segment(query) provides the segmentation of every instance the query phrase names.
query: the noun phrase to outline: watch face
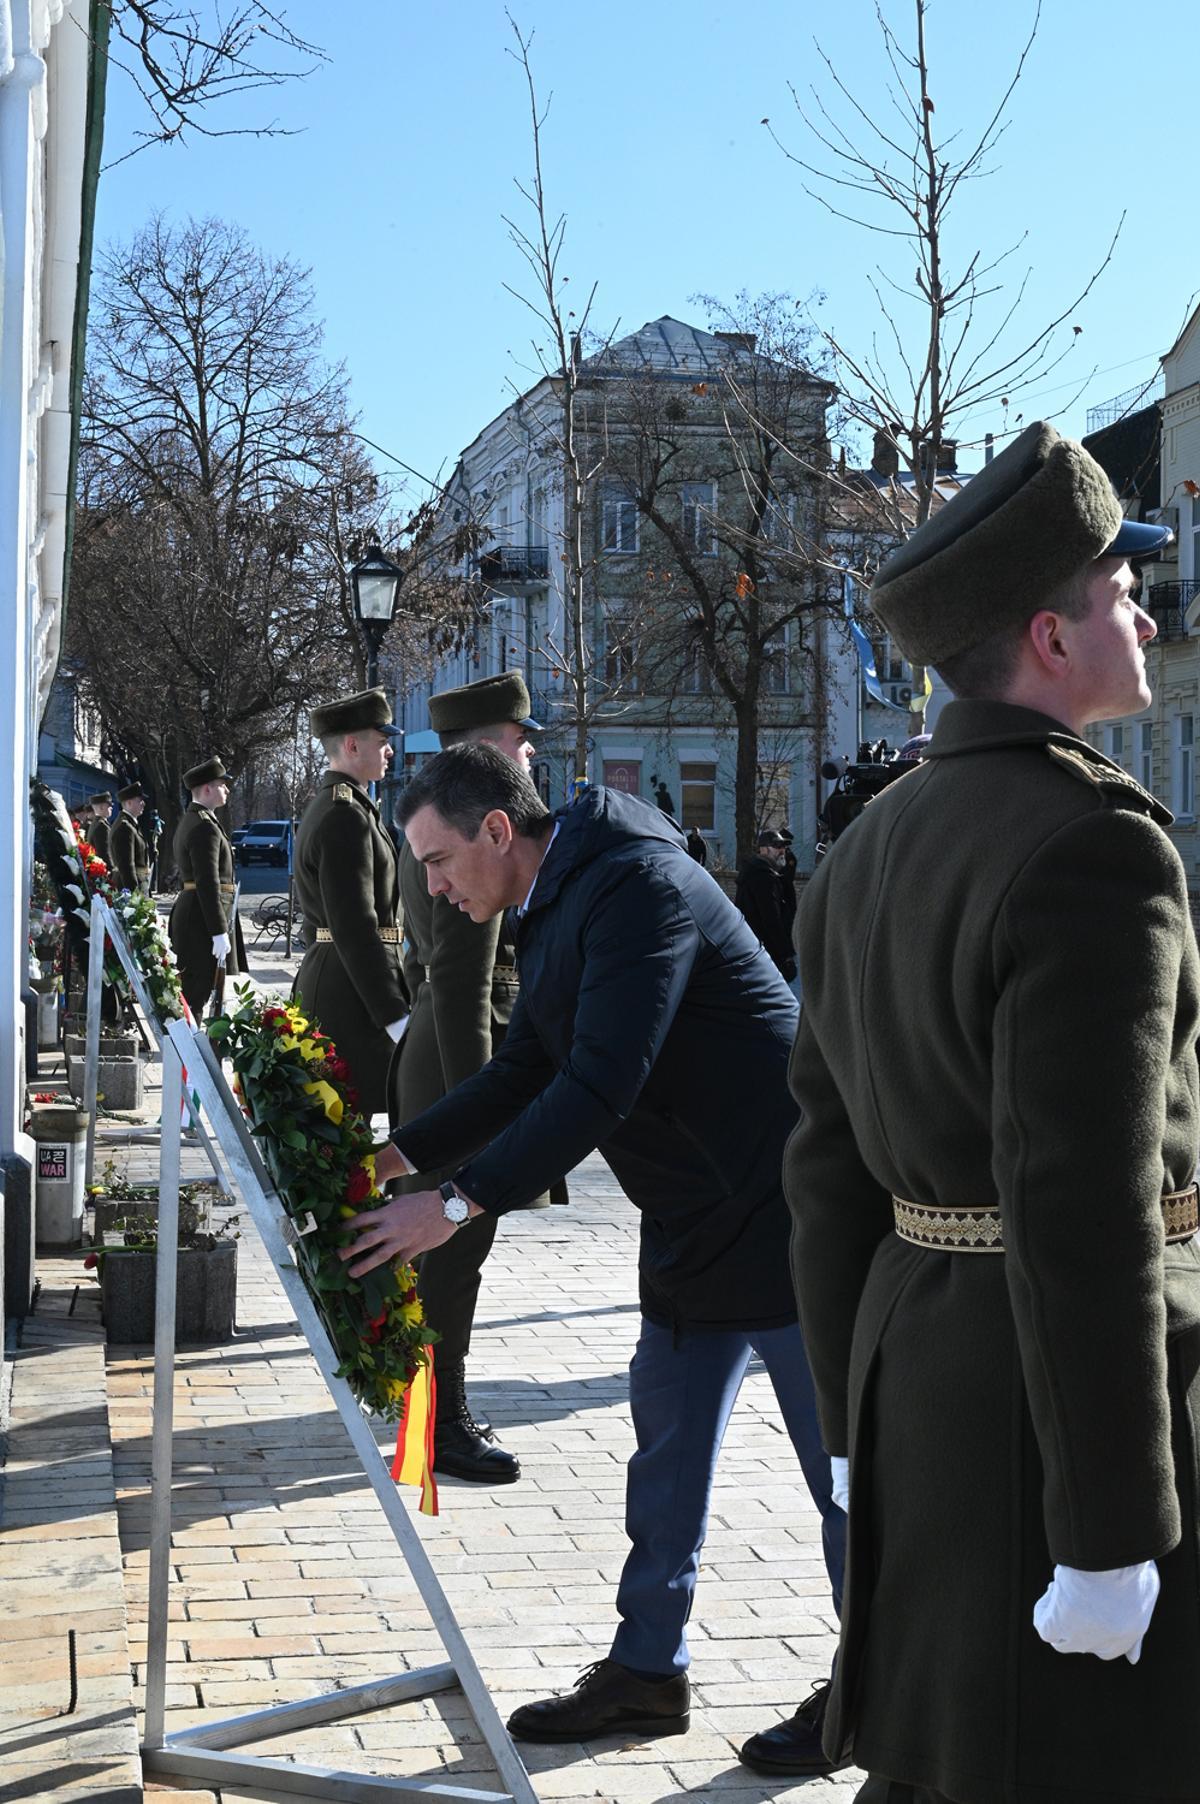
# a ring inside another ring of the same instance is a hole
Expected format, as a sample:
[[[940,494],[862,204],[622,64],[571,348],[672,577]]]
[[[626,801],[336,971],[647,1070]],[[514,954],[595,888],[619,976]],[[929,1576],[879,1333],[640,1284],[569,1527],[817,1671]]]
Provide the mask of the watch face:
[[[443,1203],[443,1212],[446,1218],[457,1225],[464,1223],[468,1218],[469,1212],[467,1203],[455,1192],[449,1183],[440,1187]]]

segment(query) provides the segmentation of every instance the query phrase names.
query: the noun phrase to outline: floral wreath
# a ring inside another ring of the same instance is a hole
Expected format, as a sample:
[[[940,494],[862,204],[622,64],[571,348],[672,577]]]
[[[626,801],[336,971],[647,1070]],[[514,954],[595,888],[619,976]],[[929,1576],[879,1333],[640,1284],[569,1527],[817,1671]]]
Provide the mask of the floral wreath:
[[[436,1493],[431,1474],[433,1419],[432,1344],[439,1337],[427,1326],[412,1265],[388,1262],[355,1279],[337,1252],[352,1243],[355,1215],[380,1203],[371,1133],[359,1110],[350,1068],[331,1042],[294,1004],[258,999],[248,984],[238,984],[236,1009],[208,1024],[209,1037],[235,1070],[234,1088],[285,1211],[298,1231],[294,1249],[298,1269],[318,1310],[339,1361],[337,1375],[345,1379],[362,1407],[401,1425],[394,1477],[423,1484],[422,1511],[436,1514]]]

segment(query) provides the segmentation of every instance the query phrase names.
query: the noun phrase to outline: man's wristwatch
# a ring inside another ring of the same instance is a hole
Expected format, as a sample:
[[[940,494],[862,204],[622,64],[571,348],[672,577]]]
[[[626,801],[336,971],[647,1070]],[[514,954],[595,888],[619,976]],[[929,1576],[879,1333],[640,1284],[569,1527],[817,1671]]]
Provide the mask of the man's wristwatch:
[[[457,1192],[452,1182],[446,1181],[439,1186],[439,1193],[442,1199],[444,1218],[456,1228],[461,1226],[469,1219],[469,1208],[467,1203]]]

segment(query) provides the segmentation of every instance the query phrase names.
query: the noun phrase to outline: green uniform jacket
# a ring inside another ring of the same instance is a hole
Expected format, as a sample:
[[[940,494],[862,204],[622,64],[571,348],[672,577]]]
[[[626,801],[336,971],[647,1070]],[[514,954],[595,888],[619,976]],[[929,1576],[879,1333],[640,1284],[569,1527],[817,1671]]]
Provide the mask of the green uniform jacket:
[[[413,1005],[411,1021],[395,1068],[392,1116],[397,1124],[416,1117],[460,1083],[482,1069],[502,1043],[518,994],[514,947],[505,914],[479,924],[442,897],[430,896],[425,871],[405,842],[400,850],[400,880],[405,928],[405,972]],[[429,1188],[430,1178],[404,1180],[403,1189]]]
[[[84,836],[96,853],[107,865],[111,865],[111,827],[108,821],[95,818],[87,825]]]
[[[149,849],[135,818],[123,811],[110,831],[111,870],[119,887],[148,894],[151,863]]]
[[[352,1070],[362,1113],[369,1115],[387,1108],[387,1072],[394,1048],[385,1027],[410,1013],[399,940],[382,940],[378,929],[399,927],[399,895],[394,847],[366,790],[342,772],[327,770],[306,807],[296,835],[294,877],[309,944],[293,989],[305,1012],[329,1035]],[[333,941],[316,941],[317,927],[329,930]]]
[[[183,992],[194,1015],[199,1016],[212,993],[218,977],[212,950],[212,937],[227,932],[232,942],[225,966],[226,977],[248,971],[239,920],[231,919],[234,885],[233,849],[215,814],[192,801],[182,818],[174,836],[174,856],[182,885],[169,917],[169,934],[179,967]]]
[[[1200,1797],[1200,1598],[1197,1491],[1200,1468],[1200,1252],[1195,1241],[1165,1247],[1160,1195],[1192,1183],[1199,1141],[1196,1044],[1200,988],[1183,868],[1162,827],[1171,816],[1117,767],[1045,716],[1004,704],[962,700],[943,710],[925,764],[887,788],[839,840],[806,890],[796,928],[804,1006],[790,1077],[803,1116],[786,1152],[786,1185],[794,1218],[793,1269],[828,1451],[851,1457],[850,1568],[825,1746],[890,1779],[937,1789],[962,1804],[1181,1804]],[[1037,1637],[1030,1617],[1056,1562],[1097,1571],[1156,1558],[1164,1587],[1138,1664],[1056,1654]],[[932,1251],[902,1241],[893,1229],[892,1194],[919,1204],[1000,1207],[1003,1254]]]

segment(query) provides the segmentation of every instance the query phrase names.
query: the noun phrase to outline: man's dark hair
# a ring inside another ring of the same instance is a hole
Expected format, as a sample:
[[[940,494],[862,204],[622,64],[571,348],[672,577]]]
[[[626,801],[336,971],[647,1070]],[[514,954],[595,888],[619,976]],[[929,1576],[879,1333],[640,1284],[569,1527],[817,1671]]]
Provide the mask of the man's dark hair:
[[[431,805],[446,822],[469,841],[476,837],[485,816],[497,808],[507,815],[516,835],[533,839],[543,832],[551,817],[528,776],[517,764],[494,746],[486,743],[464,743],[440,752],[405,786],[396,811],[397,824],[403,829],[419,809]]]
[[[954,696],[978,699],[1002,700],[1014,676],[1022,642],[1034,613],[1050,610],[1076,622],[1086,617],[1090,606],[1087,588],[1093,565],[1088,565],[1029,611],[1028,619],[1018,626],[1006,626],[983,641],[941,661],[937,671]]]

